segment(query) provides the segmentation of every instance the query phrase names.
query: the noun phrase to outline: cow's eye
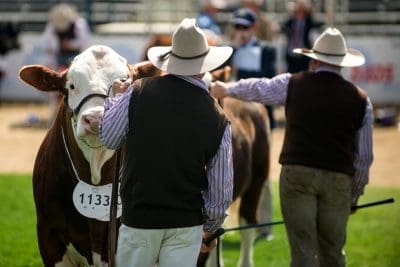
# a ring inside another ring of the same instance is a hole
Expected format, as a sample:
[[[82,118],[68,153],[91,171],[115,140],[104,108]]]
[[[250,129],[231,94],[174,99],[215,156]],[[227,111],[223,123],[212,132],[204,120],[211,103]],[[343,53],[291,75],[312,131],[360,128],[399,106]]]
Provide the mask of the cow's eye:
[[[75,89],[75,86],[72,84],[71,83],[69,87],[71,90]]]

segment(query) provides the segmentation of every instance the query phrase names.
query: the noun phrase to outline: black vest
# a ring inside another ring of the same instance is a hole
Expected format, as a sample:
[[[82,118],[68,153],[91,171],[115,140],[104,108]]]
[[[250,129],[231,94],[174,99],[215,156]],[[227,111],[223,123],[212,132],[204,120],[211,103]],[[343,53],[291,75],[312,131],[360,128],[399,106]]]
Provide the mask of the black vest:
[[[280,164],[297,164],[344,173],[354,175],[355,143],[356,131],[362,126],[362,121],[365,114],[366,102],[366,93],[338,75],[330,72],[301,72],[293,75],[289,83],[285,108],[286,116],[286,125],[284,143],[280,158]]]
[[[71,23],[64,31],[59,31],[55,30],[55,34],[57,35],[59,43],[61,44],[63,42],[72,40],[76,38],[75,29],[75,23]],[[64,48],[60,45],[60,53],[79,53],[80,49],[66,49]]]
[[[205,166],[216,153],[219,147],[227,122],[224,113],[208,92],[186,81],[171,75],[161,77],[147,78],[137,81],[131,99],[129,114],[130,129],[126,139],[125,169],[121,186],[121,196],[123,208],[121,222],[131,227],[146,228],[165,228],[186,227],[200,225],[204,222],[202,191],[208,187]]]

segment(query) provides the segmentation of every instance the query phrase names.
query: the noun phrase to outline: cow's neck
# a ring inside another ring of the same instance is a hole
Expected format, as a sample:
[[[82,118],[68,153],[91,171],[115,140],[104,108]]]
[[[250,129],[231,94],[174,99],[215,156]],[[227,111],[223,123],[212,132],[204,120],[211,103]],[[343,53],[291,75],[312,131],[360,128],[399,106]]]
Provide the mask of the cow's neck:
[[[109,150],[104,147],[97,148],[93,148],[89,147],[86,143],[76,138],[73,128],[72,116],[71,112],[64,108],[65,119],[63,125],[65,133],[66,142],[72,158],[72,164],[74,164],[79,176],[78,178],[90,183],[96,185],[102,182],[102,168],[105,163],[113,156],[114,152],[113,150]],[[90,178],[88,176],[89,174]]]

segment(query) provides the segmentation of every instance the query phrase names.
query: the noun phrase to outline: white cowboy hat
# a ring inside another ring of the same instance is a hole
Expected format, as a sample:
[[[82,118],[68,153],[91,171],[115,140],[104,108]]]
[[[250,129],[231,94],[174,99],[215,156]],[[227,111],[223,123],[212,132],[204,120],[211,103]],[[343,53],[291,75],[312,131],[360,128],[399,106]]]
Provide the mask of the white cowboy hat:
[[[354,67],[362,65],[365,63],[365,59],[361,52],[355,49],[347,48],[345,40],[343,36],[339,30],[335,28],[329,27],[318,37],[313,46],[312,49],[302,48],[297,48],[292,51],[295,53],[302,54],[313,59],[326,63],[337,66],[344,67]]]
[[[61,3],[56,5],[50,10],[49,15],[49,21],[53,26],[56,30],[61,31],[67,30],[70,25],[79,18],[79,15],[75,7],[75,6],[65,3]]]
[[[172,37],[172,46],[158,46],[150,48],[147,53],[149,59],[152,64],[158,68],[170,74],[185,75],[197,75],[215,69],[225,62],[232,54],[232,47],[225,47],[209,46],[205,35],[201,29],[197,27],[195,19],[184,18]]]

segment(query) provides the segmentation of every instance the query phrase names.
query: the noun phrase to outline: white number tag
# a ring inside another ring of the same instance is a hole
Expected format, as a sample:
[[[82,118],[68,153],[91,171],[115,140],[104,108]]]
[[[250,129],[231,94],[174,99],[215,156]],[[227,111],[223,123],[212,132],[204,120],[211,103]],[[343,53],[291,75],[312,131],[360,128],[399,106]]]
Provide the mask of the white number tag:
[[[91,218],[103,221],[109,221],[110,209],[111,204],[112,184],[108,184],[100,186],[94,186],[86,183],[82,181],[79,181],[74,190],[73,195],[73,202],[75,206],[79,213],[86,217]],[[117,214],[117,218],[121,216],[122,211],[122,207],[121,200],[119,194],[119,188],[118,190],[118,197]]]

